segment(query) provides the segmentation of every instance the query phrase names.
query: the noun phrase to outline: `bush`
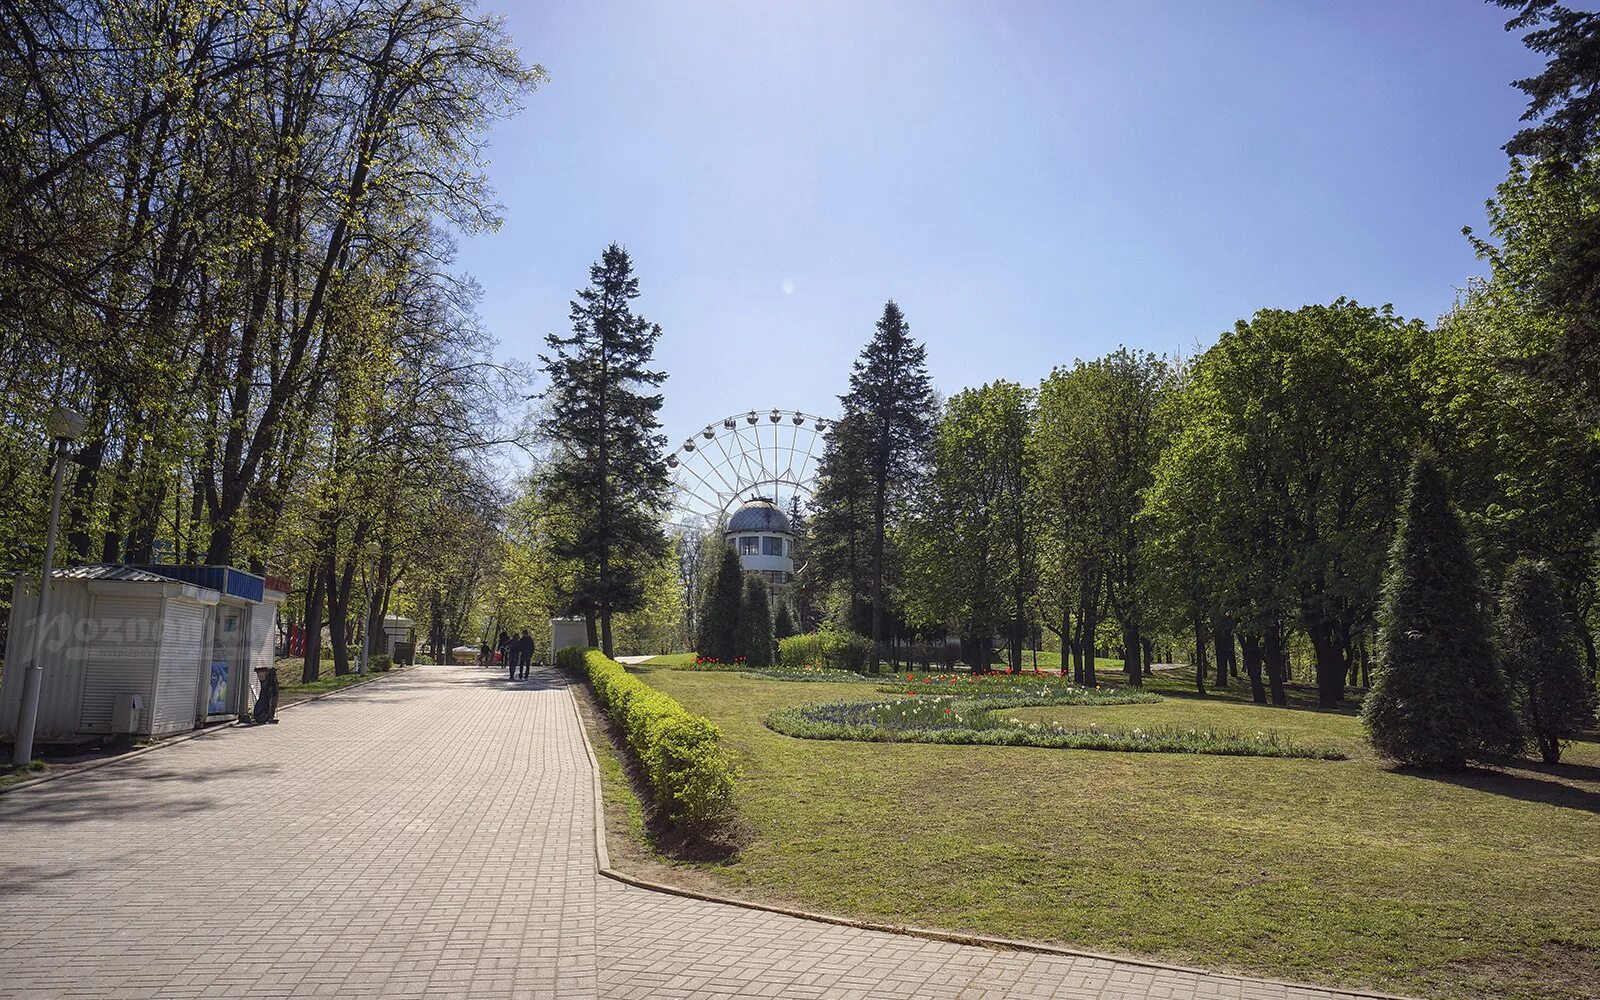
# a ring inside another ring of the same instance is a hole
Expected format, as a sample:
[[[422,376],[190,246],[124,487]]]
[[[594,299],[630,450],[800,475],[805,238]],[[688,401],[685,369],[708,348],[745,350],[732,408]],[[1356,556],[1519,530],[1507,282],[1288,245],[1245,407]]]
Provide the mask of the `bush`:
[[[872,641],[855,633],[829,630],[823,630],[790,637],[779,641],[779,664],[784,667],[797,668],[809,666],[856,671],[861,671],[867,663]]]
[[[674,698],[655,690],[598,651],[570,648],[557,651],[557,662],[564,669],[575,671],[582,664],[601,706],[622,729],[629,749],[643,770],[658,811],[673,825],[691,832],[705,832],[731,814],[736,768],[720,741],[720,730],[707,719],[688,713]]]
[[[765,581],[757,575],[746,579],[738,626],[740,651],[750,666],[763,668],[771,665],[773,645],[769,590]]]
[[[1432,459],[1420,456],[1414,463],[1391,551],[1378,617],[1378,655],[1372,688],[1363,704],[1362,717],[1374,747],[1386,757],[1417,766],[1453,769],[1516,749],[1521,740],[1491,637],[1487,600],[1461,518],[1450,501],[1444,474]]]
[[[1561,602],[1559,582],[1547,563],[1522,558],[1513,565],[1503,586],[1497,636],[1523,727],[1546,765],[1559,763],[1563,743],[1579,734],[1594,721],[1595,689],[1582,668],[1575,630]]]
[[[392,659],[388,654],[380,654],[371,658],[369,666],[372,671],[377,672],[387,672],[391,670],[393,664]]]

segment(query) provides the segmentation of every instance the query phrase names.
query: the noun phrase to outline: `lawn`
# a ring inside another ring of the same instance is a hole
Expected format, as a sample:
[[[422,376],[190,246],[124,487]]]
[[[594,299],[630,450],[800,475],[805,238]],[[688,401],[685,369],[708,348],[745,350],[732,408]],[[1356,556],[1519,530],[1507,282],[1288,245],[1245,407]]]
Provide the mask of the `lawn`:
[[[678,866],[667,877],[704,889],[839,914],[1057,943],[1275,977],[1436,997],[1593,997],[1600,977],[1600,743],[1573,744],[1567,765],[1439,778],[1398,772],[1370,756],[1354,714],[1252,706],[1237,687],[1224,697],[1195,698],[1181,671],[1148,680],[1168,697],[1159,704],[1064,706],[1024,710],[1040,718],[1122,725],[1196,725],[1247,732],[1276,730],[1300,741],[1340,746],[1354,759],[1335,761],[1048,749],[817,741],[779,736],[761,723],[772,710],[811,702],[871,699],[858,684],[790,684],[733,675],[643,667],[644,679],[721,725],[745,768],[737,790],[746,843],[730,864]],[[614,771],[607,781],[611,808],[621,800]],[[636,817],[613,830],[642,830]]]
[[[303,658],[279,658],[275,664],[278,671],[280,698],[286,701],[296,701],[366,682],[406,668],[402,667],[393,668],[389,671],[371,671],[364,675],[353,672],[342,676],[334,674],[332,660],[326,660],[322,662],[317,681],[308,684],[298,681],[302,674]]]

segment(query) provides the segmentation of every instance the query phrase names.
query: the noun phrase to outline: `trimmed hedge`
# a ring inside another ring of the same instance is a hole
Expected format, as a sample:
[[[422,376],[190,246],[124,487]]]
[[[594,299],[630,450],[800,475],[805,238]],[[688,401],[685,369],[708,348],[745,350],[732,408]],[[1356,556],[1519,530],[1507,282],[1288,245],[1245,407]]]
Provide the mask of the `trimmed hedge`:
[[[807,666],[856,671],[862,671],[868,664],[872,640],[854,633],[829,630],[823,630],[785,638],[779,642],[779,665],[789,668],[799,668]]]
[[[693,715],[674,699],[654,689],[596,650],[571,647],[556,652],[557,665],[566,671],[587,676],[602,707],[622,729],[629,749],[643,770],[658,810],[674,826],[693,832],[704,832],[727,818],[732,812],[734,782],[738,772],[728,752],[721,746],[719,729],[705,717]]]

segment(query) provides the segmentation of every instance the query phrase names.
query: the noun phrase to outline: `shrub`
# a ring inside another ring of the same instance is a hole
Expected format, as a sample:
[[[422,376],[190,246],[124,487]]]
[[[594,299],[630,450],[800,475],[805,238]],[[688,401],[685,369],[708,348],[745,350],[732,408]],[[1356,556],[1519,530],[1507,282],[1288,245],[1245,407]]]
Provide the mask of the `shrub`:
[[[866,665],[871,646],[871,640],[854,633],[829,630],[824,630],[790,637],[779,641],[779,665],[794,668],[809,666],[856,671],[861,671]]]
[[[778,600],[773,622],[773,631],[774,639],[780,641],[796,634],[797,630],[794,623],[794,619],[786,594]]]
[[[771,665],[773,646],[769,593],[766,582],[758,576],[751,576],[746,580],[740,614],[738,631],[742,652],[748,664],[753,667],[763,668]]]
[[[690,714],[675,699],[652,688],[598,651],[569,648],[557,652],[557,663],[569,671],[581,662],[602,707],[622,729],[626,743],[643,770],[657,809],[672,824],[690,832],[704,832],[728,817],[733,805],[733,785],[738,771],[720,741],[720,730],[707,719]]]
[[[1390,555],[1379,612],[1378,656],[1372,689],[1365,700],[1362,714],[1373,746],[1386,757],[1414,765],[1452,769],[1514,749],[1520,741],[1484,608],[1488,603],[1461,519],[1450,501],[1444,476],[1432,459],[1420,456],[1414,463]]]
[[[1547,563],[1523,558],[1512,566],[1503,588],[1496,635],[1524,729],[1546,764],[1558,763],[1563,743],[1582,732],[1594,719],[1594,689],[1582,667],[1573,625],[1562,606],[1557,578]]]
[[[589,649],[579,646],[559,648],[555,654],[555,663],[558,668],[569,673],[580,676],[586,676],[586,655]]]
[[[724,546],[721,559],[707,588],[700,615],[696,648],[704,656],[726,662],[745,654],[738,644],[739,620],[742,600],[743,576],[739,561],[731,546]]]
[[[372,657],[369,665],[370,669],[375,672],[387,672],[391,670],[393,664],[390,656],[386,654],[381,654]]]

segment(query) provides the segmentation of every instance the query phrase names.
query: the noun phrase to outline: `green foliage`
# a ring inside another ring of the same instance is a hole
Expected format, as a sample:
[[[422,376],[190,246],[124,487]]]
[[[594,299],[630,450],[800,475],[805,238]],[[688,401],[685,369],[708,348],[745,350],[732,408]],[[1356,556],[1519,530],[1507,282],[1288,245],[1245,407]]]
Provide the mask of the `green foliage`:
[[[380,673],[389,672],[393,666],[392,658],[386,654],[379,654],[371,658],[369,665],[371,671]]]
[[[743,596],[743,576],[739,561],[731,546],[723,545],[720,559],[708,586],[699,617],[699,632],[696,643],[697,650],[702,657],[728,663],[743,655],[739,641],[739,625]]]
[[[757,576],[751,576],[745,582],[738,626],[739,649],[750,667],[762,668],[771,665],[773,654],[773,629],[769,599],[769,590],[765,580]]]
[[[797,631],[791,611],[789,602],[786,596],[781,596],[777,603],[777,607],[773,622],[773,637],[776,642],[795,635]]]
[[[1502,589],[1496,636],[1524,731],[1547,765],[1559,762],[1563,744],[1594,723],[1596,694],[1594,684],[1583,670],[1571,620],[1561,604],[1558,578],[1547,564],[1523,558],[1513,565]]]
[[[622,729],[627,744],[645,774],[658,810],[669,822],[689,832],[704,833],[728,818],[734,807],[734,783],[739,771],[721,744],[719,729],[704,717],[689,714],[674,698],[653,689],[597,650],[562,649],[556,655],[564,669],[574,669],[579,656],[601,706]]]
[[[996,632],[1011,634],[1012,667],[1019,667],[1027,603],[1035,587],[1037,558],[1026,491],[1033,470],[1028,442],[1033,416],[1033,393],[1015,383],[999,381],[951,396],[937,427],[932,448],[932,473],[917,502],[910,528],[905,608],[912,623],[937,632],[952,630],[971,640],[980,637],[985,644]]]
[[[870,640],[856,633],[827,629],[785,638],[778,643],[778,659],[780,665],[787,668],[817,667],[861,672],[867,665],[871,644]]]
[[[1520,739],[1490,633],[1485,593],[1458,514],[1451,503],[1444,475],[1431,458],[1420,455],[1413,463],[1400,523],[1394,539],[1379,612],[1379,645],[1374,684],[1363,705],[1363,717],[1375,749],[1389,758],[1418,766],[1453,769],[1515,749]]]

